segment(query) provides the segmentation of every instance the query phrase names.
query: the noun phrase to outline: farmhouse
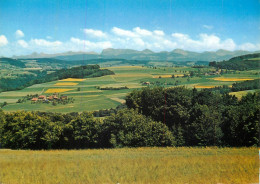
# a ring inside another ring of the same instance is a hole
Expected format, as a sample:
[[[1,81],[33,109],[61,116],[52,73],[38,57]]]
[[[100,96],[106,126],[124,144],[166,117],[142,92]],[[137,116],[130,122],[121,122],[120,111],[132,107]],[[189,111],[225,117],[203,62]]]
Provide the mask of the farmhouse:
[[[52,101],[50,100],[53,100],[53,96],[49,96],[48,99],[48,100]]]
[[[33,102],[37,102],[38,100],[38,98],[32,98],[31,101]]]
[[[46,100],[46,96],[44,95],[42,95],[37,98],[40,100]]]

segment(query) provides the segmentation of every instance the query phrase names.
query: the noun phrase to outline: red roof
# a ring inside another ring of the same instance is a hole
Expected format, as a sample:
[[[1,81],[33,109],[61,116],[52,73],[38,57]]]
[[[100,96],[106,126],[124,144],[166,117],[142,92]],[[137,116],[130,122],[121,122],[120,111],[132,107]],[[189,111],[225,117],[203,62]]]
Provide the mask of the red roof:
[[[32,98],[31,101],[37,101],[39,99],[37,98]]]
[[[42,99],[46,98],[46,96],[44,95],[42,95],[37,98]]]

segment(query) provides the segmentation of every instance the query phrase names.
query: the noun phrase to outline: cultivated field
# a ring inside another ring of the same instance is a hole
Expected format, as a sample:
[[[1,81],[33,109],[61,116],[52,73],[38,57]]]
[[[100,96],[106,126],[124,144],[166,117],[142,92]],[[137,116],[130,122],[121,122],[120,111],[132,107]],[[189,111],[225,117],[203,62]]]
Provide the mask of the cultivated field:
[[[145,82],[158,86],[173,87],[177,85],[183,85],[188,88],[192,88],[196,87],[197,89],[208,88],[224,85],[232,85],[233,82],[245,80],[245,79],[250,80],[258,78],[257,71],[249,71],[233,72],[228,74],[197,77],[187,78],[189,77],[182,78],[184,74],[188,75],[190,71],[212,72],[214,68],[206,68],[176,67],[158,67],[156,68],[143,66],[121,66],[119,67],[109,67],[109,69],[115,72],[115,75],[104,76],[95,78],[90,78],[80,79],[70,78],[41,84],[37,84],[21,90],[0,93],[0,104],[5,101],[9,104],[3,108],[5,111],[30,110],[46,111],[67,113],[72,112],[92,111],[94,110],[114,108],[124,102],[125,95],[135,89],[146,87]],[[33,104],[29,101],[22,103],[15,103],[20,99],[29,94],[52,95],[52,93],[58,93],[75,99],[74,103],[64,105],[60,104],[54,106],[50,104],[37,103]],[[97,87],[104,88],[115,88],[126,87],[130,89],[112,90],[103,90],[97,89]],[[175,78],[170,77],[174,74]]]
[[[186,183],[193,184],[215,184],[219,183],[234,184],[239,184],[258,183],[258,177],[259,161],[257,148],[124,148],[120,149],[90,150],[64,150],[46,151],[0,150],[0,161],[1,165],[0,176],[0,183],[9,184],[48,184],[52,183],[69,184],[101,183],[112,184],[118,183],[125,184],[131,183],[146,184],[170,183],[177,184],[182,184]]]
[[[234,95],[239,99],[243,98],[241,97],[247,94],[248,93],[253,93],[257,91],[260,91],[259,89],[257,90],[247,90],[243,91],[233,92],[229,93],[230,95]]]

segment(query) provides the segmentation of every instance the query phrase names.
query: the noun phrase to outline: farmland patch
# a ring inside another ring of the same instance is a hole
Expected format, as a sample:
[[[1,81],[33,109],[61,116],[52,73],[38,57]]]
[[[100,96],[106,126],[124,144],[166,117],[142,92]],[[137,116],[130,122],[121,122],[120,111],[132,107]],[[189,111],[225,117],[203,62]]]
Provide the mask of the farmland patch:
[[[213,78],[214,80],[218,81],[231,82],[242,81],[251,80],[255,80],[251,78]]]
[[[69,91],[74,89],[70,89],[56,88],[51,88],[53,89],[49,89],[43,93],[59,93]]]
[[[78,82],[86,80],[86,79],[70,78],[66,78],[68,79],[58,80],[61,81],[66,81],[71,82],[78,81]]]
[[[78,85],[78,83],[66,82],[60,82],[58,83],[57,83],[53,86],[73,86]]]

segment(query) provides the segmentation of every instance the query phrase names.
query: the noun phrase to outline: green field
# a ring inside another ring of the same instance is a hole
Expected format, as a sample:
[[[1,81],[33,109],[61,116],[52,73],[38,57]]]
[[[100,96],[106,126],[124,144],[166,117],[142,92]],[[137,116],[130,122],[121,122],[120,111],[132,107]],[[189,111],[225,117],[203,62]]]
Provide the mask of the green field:
[[[102,183],[112,184],[119,183],[126,184],[128,183],[149,184],[167,183],[182,184],[186,183],[193,184],[205,184],[228,183],[239,184],[258,183],[258,171],[259,167],[258,162],[258,148],[187,148],[132,148],[93,150],[64,150],[48,151],[0,150],[0,161],[1,165],[0,176],[0,183],[9,184],[45,184],[56,183],[65,184]]]
[[[213,79],[221,76],[218,75],[187,78],[178,77],[172,78],[158,78],[159,76],[172,75],[180,75],[187,74],[191,71],[204,71],[211,72],[214,68],[200,68],[200,69],[188,67],[157,67],[157,68],[137,66],[123,66],[119,67],[110,67],[108,68],[116,73],[112,75],[94,78],[88,78],[83,81],[62,81],[62,83],[77,83],[77,85],[69,85],[59,86],[55,85],[58,81],[54,81],[46,83],[33,85],[22,90],[6,92],[0,93],[0,103],[6,102],[9,104],[3,108],[5,111],[28,110],[28,111],[35,110],[40,111],[63,112],[63,113],[72,112],[92,111],[94,110],[114,108],[124,102],[125,95],[134,89],[144,87],[146,86],[141,84],[144,82],[148,82],[167,87],[172,87],[176,85],[183,85],[189,88],[197,87],[198,88],[204,88],[225,85],[230,85],[235,82],[227,81],[217,81]],[[15,103],[20,99],[30,94],[52,95],[45,93],[48,89],[71,89],[70,91],[59,93],[62,95],[66,95],[75,99],[74,103],[63,105],[59,104],[55,106],[48,104],[33,104],[29,101],[22,103]],[[231,74],[224,74],[220,77],[227,78],[236,78],[240,79],[247,78],[253,79],[258,78],[255,71],[243,71],[239,72],[234,72]],[[122,87],[126,86],[130,89],[116,90],[100,90],[96,88],[97,86],[102,88],[109,87]],[[81,91],[77,91],[79,87]]]
[[[229,93],[230,95],[234,95],[239,99],[243,98],[241,97],[247,94],[248,93],[253,93],[257,91],[259,91],[259,89],[257,90],[247,90],[243,91],[233,92]]]

